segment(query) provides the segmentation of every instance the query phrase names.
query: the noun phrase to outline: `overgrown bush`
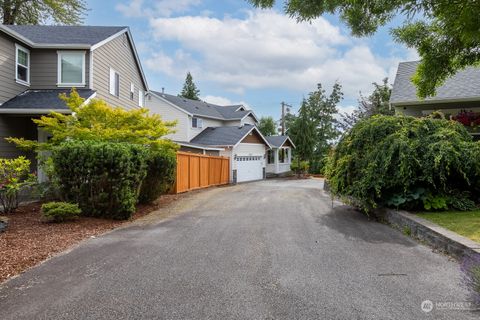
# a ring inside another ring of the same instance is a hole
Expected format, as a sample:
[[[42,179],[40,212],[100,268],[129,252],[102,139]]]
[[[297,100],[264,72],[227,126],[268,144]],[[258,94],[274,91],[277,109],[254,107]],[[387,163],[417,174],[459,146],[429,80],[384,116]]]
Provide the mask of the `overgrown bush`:
[[[140,203],[149,203],[157,199],[162,194],[168,192],[171,188],[175,180],[176,164],[176,153],[172,150],[160,150],[156,151],[151,151],[148,156],[147,163],[147,173],[145,178],[142,183],[139,199]]]
[[[55,222],[61,222],[75,219],[79,217],[81,213],[81,209],[79,208],[78,204],[69,203],[65,202],[50,202],[42,205],[41,210],[42,214],[47,220]]]
[[[83,141],[67,142],[53,148],[52,157],[56,174],[59,180],[60,188],[67,202],[78,203],[84,215],[98,217],[118,219],[128,219],[134,213],[142,180],[146,174],[146,164],[148,149],[141,145],[134,144],[91,141]]]
[[[307,161],[299,161],[298,159],[294,159],[291,164],[290,167],[291,170],[296,174],[300,176],[303,176],[307,174],[309,170],[309,162]]]
[[[401,208],[418,209],[445,209],[450,206],[470,208],[473,200],[467,197],[477,193],[479,185],[480,161],[480,144],[472,141],[471,137],[462,125],[455,121],[440,119],[393,116],[375,116],[358,123],[342,137],[329,160],[327,174],[332,192],[367,210],[383,205]],[[462,194],[461,204],[451,200],[456,194]]]
[[[35,184],[36,180],[34,175],[30,174],[30,161],[22,156],[14,159],[0,159],[0,203],[3,213],[9,213],[13,212],[18,208],[19,202],[19,193],[26,188]]]

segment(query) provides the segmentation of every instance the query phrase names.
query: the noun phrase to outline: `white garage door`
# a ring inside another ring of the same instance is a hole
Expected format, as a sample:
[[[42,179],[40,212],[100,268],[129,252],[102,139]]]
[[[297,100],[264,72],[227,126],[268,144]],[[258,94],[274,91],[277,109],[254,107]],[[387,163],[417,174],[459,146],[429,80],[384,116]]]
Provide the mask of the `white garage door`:
[[[263,179],[263,175],[262,156],[237,156],[236,160],[237,174],[237,182],[243,182],[248,181],[259,180]]]

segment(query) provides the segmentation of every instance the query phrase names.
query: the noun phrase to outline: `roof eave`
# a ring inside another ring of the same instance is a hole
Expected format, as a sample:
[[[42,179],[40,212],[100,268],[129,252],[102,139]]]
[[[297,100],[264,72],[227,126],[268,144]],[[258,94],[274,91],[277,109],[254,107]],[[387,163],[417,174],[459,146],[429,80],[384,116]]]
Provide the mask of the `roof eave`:
[[[241,138],[239,140],[234,146],[233,144],[233,148],[237,147],[245,138],[248,134],[250,134],[254,129],[260,135],[262,139],[269,148],[270,149],[272,149],[272,147],[270,143],[266,139],[260,131],[256,126],[252,126],[252,128]]]
[[[3,108],[3,110],[0,106],[0,114],[24,114],[22,115],[28,114],[35,115],[48,114],[52,112],[55,112],[65,114],[70,114],[72,110],[66,109],[41,109],[37,108],[33,109],[23,108]]]
[[[467,102],[473,102],[477,101],[480,102],[480,96],[476,97],[458,98],[444,99],[424,100],[420,100],[398,101],[391,101],[390,104],[394,107],[406,106],[419,105],[427,105],[441,103],[446,103]]]

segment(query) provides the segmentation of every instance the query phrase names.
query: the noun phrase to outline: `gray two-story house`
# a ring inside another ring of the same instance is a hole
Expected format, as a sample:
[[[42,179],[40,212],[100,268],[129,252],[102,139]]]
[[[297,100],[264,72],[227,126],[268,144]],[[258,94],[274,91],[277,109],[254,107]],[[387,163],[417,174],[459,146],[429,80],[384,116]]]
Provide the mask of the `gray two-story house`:
[[[145,95],[148,90],[147,82],[130,32],[128,27],[88,26],[42,26],[0,25],[0,157],[11,158],[23,154],[16,146],[5,141],[6,137],[21,137],[43,141],[48,138],[45,133],[38,129],[31,119],[54,111],[68,113],[69,111],[65,104],[59,97],[59,93],[70,92],[72,88],[76,88],[80,96],[88,100],[94,98],[102,99],[114,106],[119,106],[127,109],[143,107],[145,103]],[[35,167],[35,158],[33,154],[28,155]]]

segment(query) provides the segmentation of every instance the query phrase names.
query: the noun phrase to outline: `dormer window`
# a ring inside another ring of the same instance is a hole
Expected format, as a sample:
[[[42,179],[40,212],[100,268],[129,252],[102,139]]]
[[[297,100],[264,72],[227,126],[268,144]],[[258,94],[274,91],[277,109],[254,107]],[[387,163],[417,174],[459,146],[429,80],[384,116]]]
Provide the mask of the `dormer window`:
[[[30,51],[27,49],[17,44],[16,45],[16,81],[21,84],[26,85],[30,85]]]
[[[195,117],[193,117],[192,120],[192,128],[201,128],[203,127],[203,123],[202,119]]]
[[[58,57],[58,86],[72,87],[76,86],[81,87],[85,86],[85,51],[57,51]]]

